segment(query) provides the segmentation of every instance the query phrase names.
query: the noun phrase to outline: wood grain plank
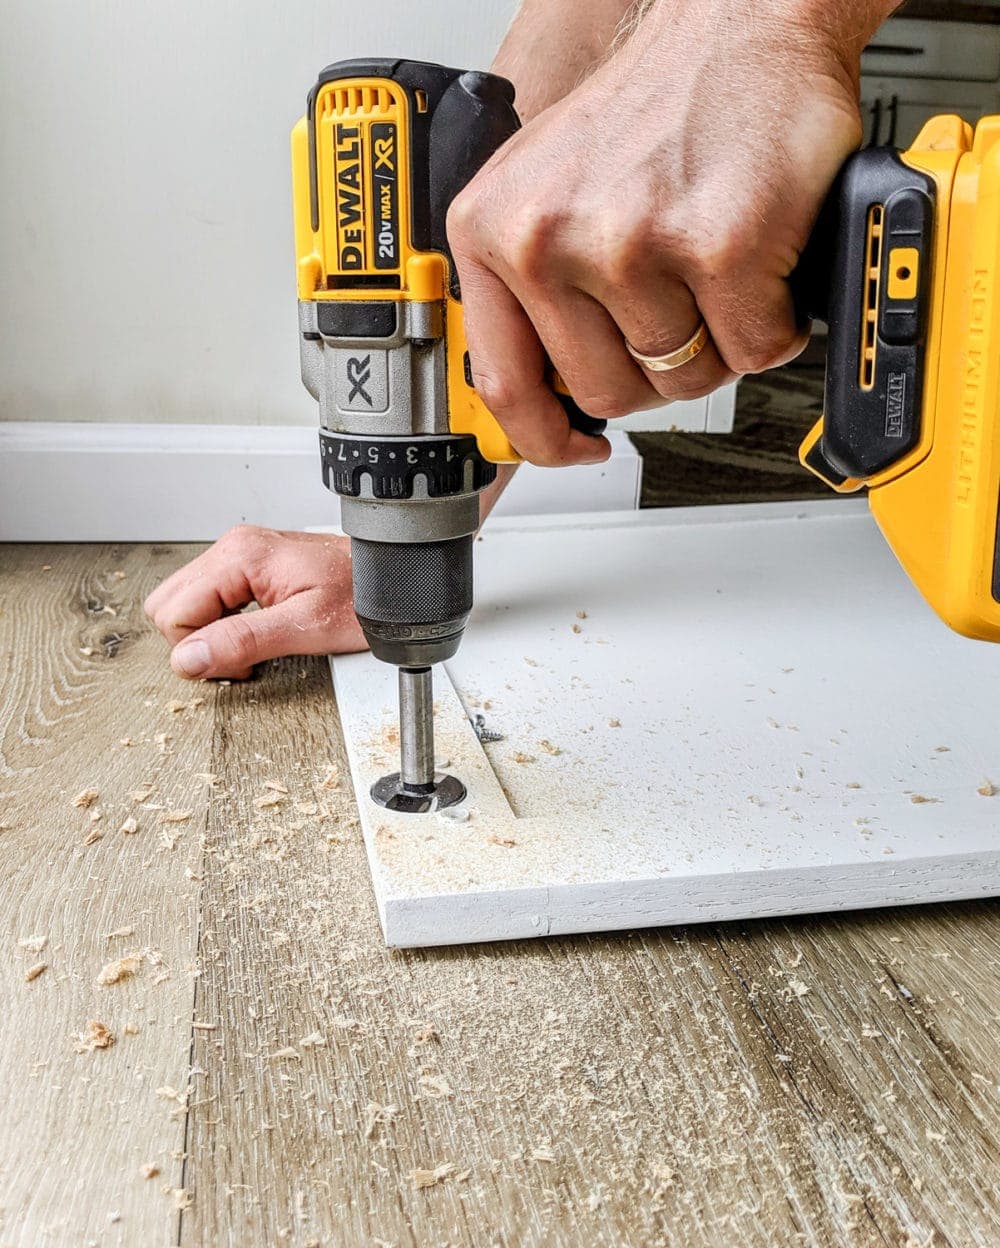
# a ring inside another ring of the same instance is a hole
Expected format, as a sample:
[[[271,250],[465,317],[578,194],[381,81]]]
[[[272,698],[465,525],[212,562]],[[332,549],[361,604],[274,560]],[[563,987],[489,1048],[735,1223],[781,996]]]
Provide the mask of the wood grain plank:
[[[200,838],[209,796],[193,773],[207,771],[214,693],[205,689],[203,706],[173,714],[163,705],[173,697],[188,701],[198,692],[166,673],[162,643],[147,628],[140,608],[145,593],[184,557],[184,552],[143,548],[7,546],[0,550],[0,932],[0,991],[5,1007],[0,1036],[0,1085],[5,1091],[0,1134],[0,1244],[58,1248],[93,1243],[161,1246],[176,1241],[185,1110],[156,1089],[187,1087],[196,938]],[[141,956],[134,976],[104,987],[94,981],[107,963],[135,951]],[[99,1019],[115,1037],[113,1047],[78,1053],[72,1038]],[[192,812],[184,823],[161,824],[159,807]],[[73,797],[88,787],[100,793],[90,807],[73,806]],[[144,804],[129,797],[148,783],[155,787]],[[129,815],[138,820],[135,834],[118,831]],[[25,970],[38,963],[47,967],[28,983]],[[20,947],[32,938],[44,938],[44,947]],[[149,1180],[140,1171],[150,1164],[160,1172]],[[177,843],[174,851],[165,848],[164,831]],[[132,927],[132,936],[108,935]]]
[[[380,938],[337,721],[321,660],[277,664],[219,708],[213,762],[229,797],[210,811],[204,877],[202,965],[196,1012],[218,1026],[200,1039],[185,1183],[195,1197],[181,1224],[183,1244],[400,1245],[754,1245],[981,1244],[1000,1239],[1000,1206],[996,1197],[997,906],[987,905],[441,950],[389,951]],[[278,805],[260,808],[268,779],[291,790]],[[338,790],[320,787],[330,763],[346,778]]]

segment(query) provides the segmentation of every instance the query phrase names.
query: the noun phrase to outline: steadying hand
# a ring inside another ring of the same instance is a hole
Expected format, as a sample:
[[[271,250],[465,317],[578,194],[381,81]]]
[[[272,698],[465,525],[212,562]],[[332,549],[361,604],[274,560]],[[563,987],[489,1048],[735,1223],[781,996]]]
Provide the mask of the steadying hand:
[[[254,664],[283,655],[342,653],[366,649],[366,643],[352,608],[350,551],[347,537],[278,531],[245,525],[232,529],[207,550],[162,583],[145,602],[146,613],[171,645],[171,668],[180,676],[191,678],[249,678]],[[237,614],[252,601],[260,605],[260,611]]]

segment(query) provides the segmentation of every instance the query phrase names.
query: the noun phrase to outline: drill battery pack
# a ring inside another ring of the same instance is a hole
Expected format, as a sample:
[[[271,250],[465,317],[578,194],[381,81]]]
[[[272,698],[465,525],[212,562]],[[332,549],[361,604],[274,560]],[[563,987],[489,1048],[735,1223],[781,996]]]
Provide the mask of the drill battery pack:
[[[973,638],[1000,641],[1000,340],[996,313],[1000,270],[1000,116],[982,119],[975,130],[956,116],[938,116],[927,123],[910,150],[866,149],[848,160],[825,206],[796,276],[800,306],[829,323],[824,413],[800,447],[801,462],[839,493],[866,487],[871,511],[897,558],[934,611],[955,630]]]

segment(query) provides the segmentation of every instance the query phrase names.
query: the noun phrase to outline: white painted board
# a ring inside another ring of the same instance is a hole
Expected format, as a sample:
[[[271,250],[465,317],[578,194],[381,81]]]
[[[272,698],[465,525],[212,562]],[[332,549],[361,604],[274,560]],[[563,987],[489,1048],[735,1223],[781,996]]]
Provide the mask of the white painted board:
[[[489,526],[477,546],[477,605],[462,649],[437,680],[438,755],[469,787],[469,820],[389,814],[367,797],[373,779],[395,767],[395,673],[366,655],[334,659],[334,677],[382,924],[389,945],[432,945],[976,897],[1000,894],[1000,795],[984,796],[990,780],[1000,785],[1000,648],[959,638],[936,620],[899,568],[861,502],[823,502],[509,521]],[[467,718],[480,712],[505,740],[481,746]]]

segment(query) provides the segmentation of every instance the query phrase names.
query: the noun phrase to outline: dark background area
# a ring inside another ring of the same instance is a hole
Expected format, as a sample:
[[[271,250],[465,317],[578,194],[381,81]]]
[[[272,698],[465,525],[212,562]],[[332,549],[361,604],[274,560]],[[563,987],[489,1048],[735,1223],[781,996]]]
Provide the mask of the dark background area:
[[[637,433],[630,436],[643,458],[642,507],[653,507],[837,497],[829,488],[798,464],[798,445],[822,412],[825,337],[815,337],[796,362],[766,374],[746,378],[738,384],[734,428],[731,434]]]

